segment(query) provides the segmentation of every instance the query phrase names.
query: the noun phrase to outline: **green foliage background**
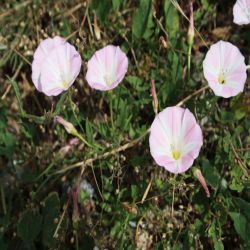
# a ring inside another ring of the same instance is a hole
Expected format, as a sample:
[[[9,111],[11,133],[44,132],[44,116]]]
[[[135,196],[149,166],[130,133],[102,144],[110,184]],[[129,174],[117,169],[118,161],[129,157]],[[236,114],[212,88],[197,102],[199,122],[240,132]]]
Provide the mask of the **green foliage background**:
[[[249,79],[243,94],[230,99],[217,98],[210,90],[203,91],[184,103],[195,115],[203,130],[204,144],[194,167],[200,168],[211,190],[211,197],[207,198],[191,169],[182,175],[174,176],[156,165],[150,155],[147,131],[154,118],[150,88],[151,79],[155,79],[160,111],[165,107],[174,105],[207,84],[202,74],[202,62],[209,45],[221,39],[229,41],[238,46],[248,62],[250,53],[249,26],[241,27],[233,24],[232,8],[234,1],[216,1],[200,0],[194,1],[194,11],[195,25],[205,42],[196,34],[192,49],[190,69],[188,65],[188,49],[187,38],[188,22],[170,0],[151,1],[95,0],[88,2],[78,0],[70,1],[29,0],[25,1],[2,0],[0,14],[0,181],[1,194],[0,215],[0,249],[92,249],[96,246],[102,249],[250,249],[250,219],[249,142]],[[59,97],[49,98],[35,90],[31,80],[31,68],[32,56],[40,40],[57,34],[63,36],[76,46],[84,61],[84,66],[73,87]],[[87,61],[95,51],[108,44],[119,45],[129,56],[129,70],[123,82],[110,93],[91,90],[84,79]],[[93,147],[89,147],[81,143],[65,155],[60,150],[72,137],[60,126],[53,124],[53,117],[58,114],[74,124],[78,131]],[[79,220],[72,221],[73,207],[71,189],[79,180],[88,182],[94,190],[94,195],[89,195],[84,188],[79,188],[78,198]],[[94,11],[97,17],[97,24],[101,32],[101,40],[97,39],[94,24]],[[187,1],[179,1],[181,9],[189,16]],[[164,48],[161,36],[166,43]],[[145,192],[146,200],[142,202]]]

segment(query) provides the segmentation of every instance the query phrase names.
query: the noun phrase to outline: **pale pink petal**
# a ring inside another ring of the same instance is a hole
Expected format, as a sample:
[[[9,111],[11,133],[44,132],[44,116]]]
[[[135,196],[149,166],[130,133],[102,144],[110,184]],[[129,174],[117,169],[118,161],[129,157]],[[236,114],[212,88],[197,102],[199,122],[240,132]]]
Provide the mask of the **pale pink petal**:
[[[176,174],[180,173],[179,163],[175,161],[171,161],[173,162],[166,163],[162,166],[167,170],[168,171],[174,174]],[[162,165],[158,164],[159,165],[161,166]]]
[[[189,155],[193,157],[194,159],[198,157],[199,153],[200,150],[203,144],[203,139],[202,132],[200,127],[197,123],[191,127],[190,128],[189,130],[186,130],[186,132],[184,136],[184,142],[183,151],[183,155]]]
[[[199,153],[201,147],[203,143],[203,140],[202,131],[200,127],[197,123],[193,114],[187,109],[186,108],[182,125],[183,123],[182,135],[184,147],[183,148],[183,153],[186,154],[190,153],[194,156],[192,157],[195,158],[198,156],[197,152]]]
[[[71,80],[69,86],[71,86],[74,82],[79,74],[81,69],[82,61],[80,54],[76,51],[74,47],[72,46],[74,49],[74,51],[71,51],[70,64],[70,78]]]
[[[233,12],[234,18],[233,22],[239,25],[249,24],[250,22],[250,0],[237,0],[233,8]]]
[[[203,68],[207,69],[206,70],[206,74],[208,72],[212,74],[219,72],[219,69],[222,61],[217,59],[220,58],[220,44],[218,41],[218,43],[211,45],[210,50],[209,48],[209,53],[207,53],[204,61],[203,62]]]
[[[229,98],[229,97],[233,96],[233,92],[231,87],[227,86],[223,86],[223,90],[221,92],[221,96],[225,98]]]
[[[88,62],[88,71],[87,69],[86,79],[88,83],[92,88],[105,91],[110,90],[116,87],[123,79],[127,71],[128,65],[128,59],[125,53],[121,51],[119,46],[109,45],[97,51]]]
[[[32,80],[38,90],[41,91],[40,87],[39,86],[39,79],[41,71],[41,67],[45,58],[50,54],[52,50],[53,50],[58,46],[67,42],[62,38],[57,36],[52,39],[53,38],[48,38],[42,41],[39,45],[34,54],[34,59],[32,63]]]
[[[155,154],[156,163],[161,166],[168,168],[172,166],[175,167],[176,165],[174,161],[172,160],[173,159],[163,154],[157,154],[156,156]],[[171,170],[172,169],[168,170],[171,171]],[[172,172],[174,171],[173,169]]]
[[[54,50],[58,46],[66,43],[65,39],[61,38],[63,37],[56,36],[53,38],[48,38],[42,41],[39,45],[37,49],[34,54],[34,59],[40,60],[41,61],[46,57],[48,56],[50,52]]]
[[[155,136],[150,136],[149,141],[150,139],[150,145],[153,147],[150,147],[151,153],[153,155],[156,157],[157,156],[160,154],[168,155],[170,158],[171,154],[171,144],[172,139],[168,128],[166,129],[164,126],[164,120],[162,121],[161,122],[162,118],[160,118],[162,111],[161,113],[157,115],[154,121],[151,126],[151,134]]]
[[[171,108],[167,108],[158,114],[159,117],[161,121],[162,126],[164,127],[165,131],[167,131],[168,135],[170,141],[168,142],[171,144],[178,143],[176,142],[180,137],[181,133],[182,121],[185,109],[178,107],[173,107]],[[168,121],[167,123],[164,121]]]
[[[213,91],[216,96],[223,96],[223,86],[220,84],[218,84],[217,79],[212,80],[214,81],[208,81],[208,84]]]
[[[187,154],[188,155],[183,156],[180,161],[181,161],[180,164],[180,170],[179,168],[178,173],[182,173],[186,171],[193,165],[194,159],[191,155]]]
[[[173,173],[180,173],[186,171],[192,164],[195,158],[197,158],[201,147],[203,142],[202,132],[193,115],[188,109],[184,109],[179,107],[168,107],[158,114],[155,118],[151,126],[150,133],[149,141],[150,147],[150,151],[152,156],[158,165],[163,167],[169,171]]]
[[[43,41],[39,46],[37,50],[34,55],[34,60],[32,64],[32,79],[37,89],[45,94],[49,96],[55,96],[68,89],[73,83],[78,75],[80,71],[81,65],[81,58],[79,54],[74,47],[68,43],[62,38],[58,37],[54,37],[53,39],[49,38]]]
[[[229,78],[228,76],[227,82],[228,80],[228,84],[231,88],[234,94],[235,95],[236,95],[241,92],[243,92],[245,83],[247,78],[247,76],[246,72],[241,72],[230,76]]]
[[[238,48],[229,42],[220,41],[210,47],[203,62],[203,66],[204,76],[208,82],[209,85],[214,92],[216,96],[221,96],[225,98],[228,98],[236,95],[243,91],[246,80],[246,69],[245,58],[240,52]],[[223,79],[223,82],[220,80]]]

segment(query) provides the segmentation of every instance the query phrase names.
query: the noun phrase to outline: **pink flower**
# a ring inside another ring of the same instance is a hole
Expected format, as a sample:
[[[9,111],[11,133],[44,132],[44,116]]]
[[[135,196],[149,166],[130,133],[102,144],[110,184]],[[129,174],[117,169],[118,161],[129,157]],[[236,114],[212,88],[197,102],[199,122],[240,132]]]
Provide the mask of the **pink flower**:
[[[203,143],[202,132],[200,126],[198,125],[194,116],[189,110],[179,107],[170,107],[166,108],[156,116],[151,126],[151,130],[149,139],[150,149],[151,154],[158,165],[163,167],[167,170],[175,174],[184,172],[188,170],[192,165],[195,159],[198,157],[200,149]]]
[[[249,24],[250,22],[250,0],[237,0],[233,8],[233,12],[234,18],[233,22],[239,25]]]
[[[217,96],[221,96],[226,98],[234,96],[238,94],[243,91],[247,76],[246,72],[246,68],[245,59],[237,47],[228,42],[220,41],[212,45],[207,53],[204,61],[203,62],[203,67],[204,75],[209,85]]]
[[[109,45],[105,47],[95,52],[95,53],[88,62],[88,68],[86,76],[86,79],[88,83],[92,88],[104,91],[113,89],[122,81],[127,71],[128,65],[128,59],[125,53],[121,50],[119,46]]]
[[[32,80],[34,84],[38,91],[42,92],[48,96],[54,96],[58,95],[63,91],[67,90],[74,82],[80,71],[81,66],[82,62],[79,54],[74,47],[64,40],[63,38],[56,36],[56,37],[43,40],[39,45],[34,54],[34,59],[32,65]]]

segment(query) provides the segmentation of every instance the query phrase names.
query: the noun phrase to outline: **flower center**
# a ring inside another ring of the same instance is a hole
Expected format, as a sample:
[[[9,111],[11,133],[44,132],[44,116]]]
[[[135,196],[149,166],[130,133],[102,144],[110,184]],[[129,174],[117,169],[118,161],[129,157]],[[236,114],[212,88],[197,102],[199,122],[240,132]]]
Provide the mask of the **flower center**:
[[[221,74],[221,72],[217,78],[218,83],[221,84],[225,84],[225,78],[224,74]]]
[[[106,85],[108,86],[112,85],[114,80],[113,79],[112,75],[108,74],[104,76],[104,80]]]
[[[176,150],[173,150],[172,153],[172,158],[173,156],[174,160],[178,160],[179,159],[181,155],[180,151]]]
[[[69,86],[69,82],[67,80],[63,80],[62,84],[62,88],[66,90],[66,88],[67,90]]]

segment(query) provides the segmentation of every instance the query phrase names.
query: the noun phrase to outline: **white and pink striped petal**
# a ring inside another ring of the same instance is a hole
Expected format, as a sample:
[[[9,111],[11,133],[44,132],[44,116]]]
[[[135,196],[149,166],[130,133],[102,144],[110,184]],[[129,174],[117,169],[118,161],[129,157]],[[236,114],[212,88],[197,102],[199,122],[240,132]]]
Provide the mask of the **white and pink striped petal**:
[[[95,53],[88,62],[88,68],[86,76],[86,80],[91,87],[95,89],[105,91],[110,90],[116,87],[123,79],[127,71],[128,67],[128,59],[125,53],[121,50],[119,46],[109,45],[105,47],[95,52]]]
[[[203,62],[203,69],[204,75],[209,85],[217,96],[221,96],[225,98],[228,98],[236,95],[243,91],[247,76],[246,69],[245,59],[237,47],[232,44],[228,42],[223,41],[219,41],[211,46]]]
[[[34,54],[34,59],[32,65],[32,79],[34,84],[38,91],[42,92],[48,96],[55,96],[68,89],[74,82],[80,71],[81,66],[82,62],[79,54],[73,46],[60,37],[56,36],[56,37],[43,40],[39,45],[37,49]]]
[[[195,118],[191,112],[187,109],[182,108],[178,107],[168,107],[158,114],[153,122],[151,126],[149,142],[150,146],[150,151],[152,156],[158,165],[162,166],[169,171],[173,173],[180,173],[184,172],[189,169],[192,165],[195,158],[197,158],[201,147],[203,143],[202,132],[200,127],[197,123]]]
[[[233,22],[236,24],[241,25],[245,25],[250,23],[250,0],[237,0],[233,8],[233,12],[234,18]]]

